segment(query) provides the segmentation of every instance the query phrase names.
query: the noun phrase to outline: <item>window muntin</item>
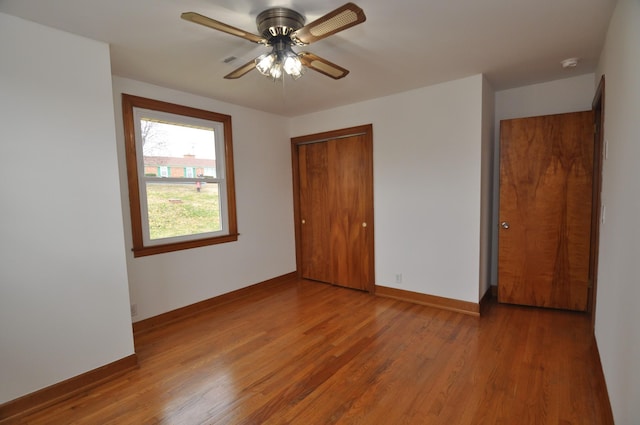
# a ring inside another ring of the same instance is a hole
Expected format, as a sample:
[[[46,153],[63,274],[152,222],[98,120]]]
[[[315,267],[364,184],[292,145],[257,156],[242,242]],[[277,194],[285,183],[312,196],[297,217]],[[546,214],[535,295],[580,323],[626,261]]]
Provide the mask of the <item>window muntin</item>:
[[[134,251],[134,256],[139,256],[237,240],[231,135],[231,118],[225,115],[123,94],[123,111],[127,149],[127,158]]]

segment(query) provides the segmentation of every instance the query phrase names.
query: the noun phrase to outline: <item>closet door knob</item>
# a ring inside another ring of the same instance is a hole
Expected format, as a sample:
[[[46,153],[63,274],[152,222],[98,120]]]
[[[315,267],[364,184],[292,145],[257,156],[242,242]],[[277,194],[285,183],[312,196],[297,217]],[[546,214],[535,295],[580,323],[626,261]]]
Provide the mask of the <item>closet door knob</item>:
[[[509,223],[507,221],[503,221],[502,223],[501,221],[501,227],[504,229],[509,229],[510,227]]]

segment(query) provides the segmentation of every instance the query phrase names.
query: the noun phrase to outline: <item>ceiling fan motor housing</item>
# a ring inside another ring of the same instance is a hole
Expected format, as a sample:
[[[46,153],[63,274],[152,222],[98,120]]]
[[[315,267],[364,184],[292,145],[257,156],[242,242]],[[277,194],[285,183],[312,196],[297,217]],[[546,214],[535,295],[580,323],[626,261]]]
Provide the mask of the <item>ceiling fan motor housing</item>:
[[[297,12],[287,8],[278,7],[265,10],[257,16],[256,21],[259,33],[268,40],[274,37],[283,36],[287,36],[291,33],[304,26],[306,18]]]

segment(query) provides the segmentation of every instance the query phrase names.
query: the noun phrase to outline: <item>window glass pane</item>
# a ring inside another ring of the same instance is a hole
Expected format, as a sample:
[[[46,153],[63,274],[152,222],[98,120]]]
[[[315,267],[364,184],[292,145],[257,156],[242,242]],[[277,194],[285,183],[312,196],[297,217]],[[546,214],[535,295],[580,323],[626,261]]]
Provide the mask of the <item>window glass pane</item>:
[[[192,178],[197,177],[216,177],[216,158],[215,133],[213,128],[190,126],[179,123],[166,122],[155,119],[142,117],[140,121],[140,132],[142,140],[142,147],[145,176],[150,177]]]
[[[219,188],[217,183],[199,182],[170,183],[160,182],[146,182],[146,190],[149,230],[151,240],[212,232],[222,231],[222,216],[220,207]]]
[[[216,169],[211,167],[205,167],[204,170],[204,177],[216,177]]]

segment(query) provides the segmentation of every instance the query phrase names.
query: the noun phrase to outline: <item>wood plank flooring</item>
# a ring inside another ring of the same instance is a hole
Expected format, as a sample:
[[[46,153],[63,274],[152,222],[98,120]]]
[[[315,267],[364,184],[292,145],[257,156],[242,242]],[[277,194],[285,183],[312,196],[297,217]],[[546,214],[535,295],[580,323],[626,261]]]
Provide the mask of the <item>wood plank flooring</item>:
[[[181,321],[135,336],[140,368],[114,380],[51,407],[22,418],[18,423],[39,424],[485,424],[613,424],[599,367],[594,355],[589,316],[579,313],[501,305],[491,302],[481,319],[318,283],[295,280],[259,286],[243,297]]]

